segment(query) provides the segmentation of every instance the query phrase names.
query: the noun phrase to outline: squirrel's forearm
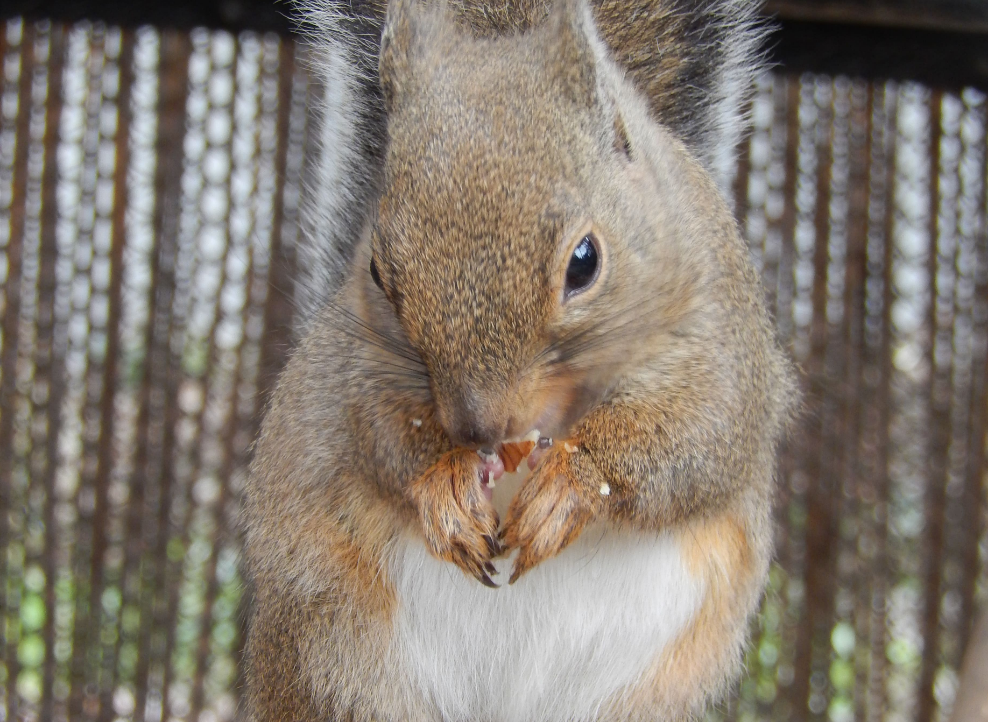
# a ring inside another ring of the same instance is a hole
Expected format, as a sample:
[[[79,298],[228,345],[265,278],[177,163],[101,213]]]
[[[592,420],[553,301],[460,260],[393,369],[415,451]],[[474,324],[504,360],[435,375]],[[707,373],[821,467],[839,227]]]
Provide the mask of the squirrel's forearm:
[[[701,408],[683,409],[676,398],[665,402],[636,403],[628,400],[608,403],[594,409],[575,430],[581,452],[607,486],[603,514],[618,523],[628,522],[638,527],[657,528],[678,523],[699,513],[715,511],[727,503],[746,481],[735,473],[743,467],[738,458],[739,429],[726,418],[719,424],[711,424],[711,411]]]
[[[452,445],[436,419],[433,411],[428,405],[409,401],[394,400],[377,405],[373,412],[361,422],[362,431],[358,436],[362,456],[373,466],[367,472],[385,491],[405,499],[408,486],[438,460],[441,455],[451,449]]]

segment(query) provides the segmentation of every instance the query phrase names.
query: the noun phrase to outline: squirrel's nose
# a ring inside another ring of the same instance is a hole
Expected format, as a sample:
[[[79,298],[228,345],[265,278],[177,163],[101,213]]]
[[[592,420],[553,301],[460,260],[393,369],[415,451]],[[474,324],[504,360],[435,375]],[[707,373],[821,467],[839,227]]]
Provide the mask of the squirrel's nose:
[[[471,423],[462,424],[452,431],[453,442],[458,446],[464,446],[480,448],[486,446],[495,446],[501,439],[503,434],[492,426],[487,426]]]
[[[506,417],[483,395],[467,391],[461,394],[457,403],[453,404],[449,414],[440,414],[448,419],[444,426],[453,443],[460,446],[477,447],[493,446],[504,440],[507,424]]]
[[[456,445],[471,447],[493,447],[504,438],[504,427],[480,423],[475,420],[467,420],[450,430],[452,439]]]

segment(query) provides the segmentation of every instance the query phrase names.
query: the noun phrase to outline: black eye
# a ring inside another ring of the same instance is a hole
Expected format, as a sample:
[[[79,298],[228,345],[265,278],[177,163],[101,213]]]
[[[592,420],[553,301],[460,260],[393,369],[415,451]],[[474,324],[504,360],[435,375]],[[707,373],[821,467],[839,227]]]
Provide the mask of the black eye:
[[[584,236],[573,252],[566,271],[565,296],[569,297],[585,290],[593,284],[598,276],[599,266],[599,254],[597,246],[597,241],[594,235],[591,233]]]
[[[382,290],[384,290],[383,284],[374,260],[373,257],[370,264],[370,273],[376,285]]]

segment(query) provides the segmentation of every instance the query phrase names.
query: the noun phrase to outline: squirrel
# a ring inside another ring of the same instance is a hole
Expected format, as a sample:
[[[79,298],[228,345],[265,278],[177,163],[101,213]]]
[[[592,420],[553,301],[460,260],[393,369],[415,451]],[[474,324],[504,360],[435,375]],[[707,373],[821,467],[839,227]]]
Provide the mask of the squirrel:
[[[750,79],[759,32],[753,3],[739,0],[392,0],[387,7],[313,3],[308,9],[326,88],[322,155],[310,223],[313,245],[301,336],[268,403],[243,498],[244,565],[254,593],[245,650],[245,709],[250,720],[492,721],[691,720],[724,694],[740,670],[748,624],[764,590],[772,551],[771,511],[777,449],[799,399],[793,368],[778,345],[744,241],[715,181],[725,144],[736,140],[742,122],[737,103]]]

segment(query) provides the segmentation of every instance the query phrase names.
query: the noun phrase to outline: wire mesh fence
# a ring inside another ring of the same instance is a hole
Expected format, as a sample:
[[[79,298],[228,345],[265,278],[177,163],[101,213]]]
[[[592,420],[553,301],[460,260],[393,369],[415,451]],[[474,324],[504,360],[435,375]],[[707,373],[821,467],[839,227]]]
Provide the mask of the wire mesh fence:
[[[311,94],[302,51],[283,36],[198,30],[191,33],[11,20],[0,31],[3,66],[0,136],[0,720],[226,720],[236,718],[244,594],[237,566],[237,501],[264,397],[289,348],[298,211],[312,157],[305,109]],[[946,720],[952,706],[960,660],[976,609],[985,596],[985,388],[988,339],[988,237],[986,233],[986,100],[977,90],[954,92],[913,84],[778,73],[761,77],[753,104],[754,132],[743,147],[733,186],[738,213],[777,319],[779,334],[804,370],[807,409],[781,460],[777,557],[740,688],[712,717],[729,719]]]
[[[763,79],[754,104],[755,128],[737,178],[738,214],[775,309],[779,332],[804,370],[808,399],[803,424],[784,455],[778,510],[778,558],[749,661],[749,675],[730,714],[761,719],[828,718],[832,720],[940,720],[948,717],[957,687],[957,671],[977,603],[984,599],[984,449],[988,248],[985,226],[986,98],[974,90],[950,93],[913,84],[873,83],[845,78],[776,76]]]
[[[2,504],[3,711],[5,719],[228,719],[233,715],[242,590],[237,571],[237,496],[258,413],[258,384],[271,376],[287,346],[288,307],[276,295],[285,290],[283,244],[290,238],[299,186],[301,101],[292,48],[276,37],[214,33],[127,32],[98,25],[60,26],[11,22],[5,27],[0,266],[3,281],[0,395],[0,484]]]

